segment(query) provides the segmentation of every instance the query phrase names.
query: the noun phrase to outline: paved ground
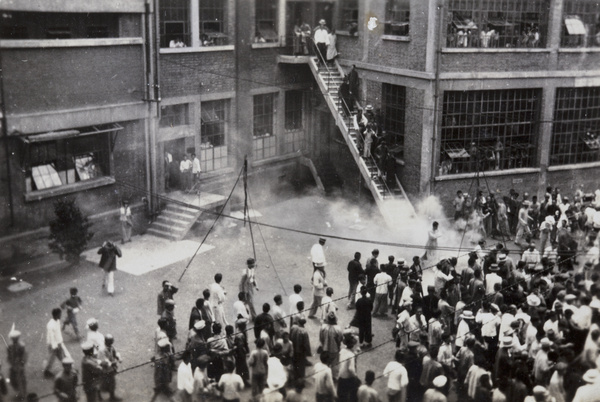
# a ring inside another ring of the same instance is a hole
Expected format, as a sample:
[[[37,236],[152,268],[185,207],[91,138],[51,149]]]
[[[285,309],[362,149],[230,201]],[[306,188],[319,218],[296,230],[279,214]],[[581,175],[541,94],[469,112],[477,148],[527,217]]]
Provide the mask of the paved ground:
[[[133,243],[125,245],[123,259],[119,262],[127,272],[122,270],[116,273],[116,292],[114,297],[107,296],[101,289],[102,272],[94,262],[84,261],[78,266],[33,272],[17,278],[31,284],[31,289],[20,292],[9,292],[6,287],[16,282],[7,280],[0,282],[0,333],[5,337],[13,323],[24,333],[23,338],[29,352],[28,374],[30,390],[42,395],[51,394],[52,382],[42,377],[42,364],[46,357],[45,328],[52,308],[59,305],[68,295],[70,286],[78,287],[85,306],[79,315],[80,328],[90,316],[99,319],[101,332],[113,334],[124,361],[122,369],[133,368],[117,376],[118,392],[126,401],[149,401],[152,396],[153,380],[151,364],[146,364],[153,355],[153,332],[156,325],[156,297],[163,279],[171,280],[181,290],[176,295],[176,315],[181,336],[175,344],[176,349],[181,350],[190,309],[218,271],[224,274],[223,284],[228,292],[227,312],[231,318],[239,279],[247,258],[254,254],[249,228],[225,219],[207,238],[206,245],[189,266],[182,281],[177,281],[212,222],[208,220],[195,226],[185,242],[173,243],[146,237],[135,237]],[[394,231],[388,230],[375,213],[371,213],[369,205],[356,206],[316,196],[302,196],[287,200],[263,202],[252,205],[261,215],[257,221],[304,231],[365,241],[329,239],[326,245],[328,284],[335,289],[334,298],[343,296],[347,291],[346,266],[356,250],[363,253],[363,263],[375,246],[368,240],[421,245],[426,241],[427,218],[421,221],[407,220]],[[313,235],[264,227],[253,226],[253,232],[258,264],[257,275],[260,290],[256,296],[256,307],[272,300],[275,294],[284,294],[284,308],[288,309],[286,296],[297,282],[304,287],[302,294],[308,306],[311,302],[309,249],[318,239]],[[361,378],[367,369],[374,369],[378,374],[393,356],[394,348],[390,335],[394,320],[390,319],[374,319],[374,347],[361,354],[357,360]],[[423,251],[404,247],[378,246],[381,252],[380,262],[384,262],[390,254],[409,260]],[[81,358],[80,346],[68,327],[63,333],[67,346],[77,363]],[[346,300],[337,302],[340,309],[340,324],[345,326],[350,320],[352,311],[345,310]],[[313,341],[312,347],[315,352],[319,322],[311,320],[307,325]],[[459,244],[461,236],[448,232],[441,244]],[[312,380],[306,392],[311,401],[314,395]],[[375,384],[382,393],[386,383],[380,378]],[[5,351],[0,351],[0,360],[6,362]],[[431,281],[429,269],[425,281]],[[93,257],[96,250],[91,250],[89,256]],[[6,363],[2,373],[7,374]]]

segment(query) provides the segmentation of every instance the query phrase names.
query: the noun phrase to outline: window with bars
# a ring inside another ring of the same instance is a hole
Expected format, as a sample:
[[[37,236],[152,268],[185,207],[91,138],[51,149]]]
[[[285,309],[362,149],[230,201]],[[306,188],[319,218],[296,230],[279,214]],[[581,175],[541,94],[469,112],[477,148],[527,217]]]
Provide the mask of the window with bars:
[[[384,26],[384,32],[386,35],[407,36],[409,35],[410,5],[410,0],[387,0],[386,9],[386,18]]]
[[[600,87],[585,87],[581,88],[558,88],[556,94],[550,164],[555,165],[573,164],[600,161]]]
[[[355,35],[358,31],[358,12],[359,14],[358,0],[343,0],[340,2],[341,12],[339,30],[348,31],[350,35]]]
[[[190,0],[161,0],[159,5],[160,37],[160,44],[161,48],[191,46],[190,11]]]
[[[447,20],[447,35],[446,46],[458,48],[541,48],[546,46],[548,20],[549,0],[449,0]]]
[[[539,126],[539,112],[542,89],[512,89],[510,90],[464,91],[445,91],[443,103],[439,175],[531,167],[534,165]]]
[[[200,27],[201,41],[203,46],[214,45],[225,45],[229,44],[229,38],[227,34],[226,9],[226,0],[200,0],[199,5],[199,11],[200,15],[199,19]]]
[[[159,127],[172,127],[190,124],[189,119],[189,104],[184,104],[169,105],[161,106],[161,115],[159,125]]]
[[[563,23],[561,35],[561,47],[596,47],[600,46],[600,3],[596,0],[565,0],[563,4]]]
[[[276,148],[275,124],[276,109],[275,107],[277,98],[275,92],[270,94],[254,95],[253,116],[254,152],[255,159],[263,159],[277,155]]]
[[[26,149],[26,188],[27,192],[51,188],[111,175],[110,168],[110,157],[109,136],[105,134],[97,134],[78,137],[31,143]]]
[[[278,0],[256,0],[255,7],[255,42],[278,42],[277,23],[277,8]]]
[[[208,171],[220,169],[228,166],[228,152],[226,135],[229,122],[230,100],[218,100],[216,101],[201,102],[201,151],[200,160],[203,171]]]
[[[400,86],[383,83],[382,88],[383,129],[386,133],[385,139],[390,150],[395,156],[404,157],[405,118],[406,90],[405,86]]]

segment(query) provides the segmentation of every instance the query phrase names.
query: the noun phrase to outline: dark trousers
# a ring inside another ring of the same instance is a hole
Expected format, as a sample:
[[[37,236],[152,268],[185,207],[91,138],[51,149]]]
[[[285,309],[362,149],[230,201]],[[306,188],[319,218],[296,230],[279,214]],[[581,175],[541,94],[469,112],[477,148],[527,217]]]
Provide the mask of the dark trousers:
[[[324,43],[317,43],[317,47],[318,51],[317,54],[319,59],[319,63],[326,64],[327,45]]]

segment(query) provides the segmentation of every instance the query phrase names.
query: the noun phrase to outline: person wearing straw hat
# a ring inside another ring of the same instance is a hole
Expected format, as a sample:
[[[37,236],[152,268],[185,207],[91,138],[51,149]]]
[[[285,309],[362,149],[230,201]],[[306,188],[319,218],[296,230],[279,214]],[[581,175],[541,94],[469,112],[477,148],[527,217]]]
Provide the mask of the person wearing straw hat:
[[[94,346],[94,351],[98,352],[104,349],[105,345],[105,338],[103,334],[98,331],[99,327],[98,321],[94,317],[87,320],[88,333],[87,331],[87,341],[92,343]]]
[[[74,402],[78,401],[78,395],[77,391],[78,381],[78,372],[73,368],[74,360],[69,356],[62,358],[62,371],[55,377],[54,384],[54,393],[58,399],[59,402]]]
[[[155,395],[162,392],[168,396],[172,395],[173,392],[170,386],[172,379],[172,371],[174,367],[174,358],[172,352],[172,345],[168,338],[162,338],[156,343],[160,349],[159,352],[154,359],[154,373]]]
[[[512,348],[513,346],[513,336],[504,336],[501,340],[500,348],[496,354],[495,361],[493,369],[493,380],[495,384],[499,377],[509,377],[511,376],[514,363]]]
[[[554,363],[550,361],[548,353],[549,353],[552,342],[547,338],[545,337],[540,340],[540,344],[541,348],[537,353],[534,360],[534,364],[533,371],[535,382],[536,384],[546,386],[550,379],[551,371],[554,367]]]
[[[326,242],[326,238],[320,237],[317,243],[312,246],[310,251],[311,261],[314,268],[321,268],[324,270],[326,265],[327,265],[325,256],[324,251],[324,246]]]
[[[319,24],[314,30],[313,35],[313,39],[317,49],[318,65],[326,65],[326,61],[327,47],[329,44],[329,30],[326,24],[325,19],[320,19]]]
[[[464,346],[465,337],[472,331],[470,327],[474,324],[475,320],[475,316],[472,311],[468,310],[463,310],[462,314],[459,316],[461,320],[458,325],[456,336],[455,345],[458,350]]]
[[[106,369],[108,365],[104,362],[100,363],[95,354],[95,348],[93,343],[89,341],[85,341],[81,346],[84,355],[82,360],[81,369],[81,379],[86,397],[88,402],[96,402],[98,399],[100,391],[100,384],[105,374]]]
[[[21,332],[15,329],[13,323],[13,327],[9,333],[8,336],[12,342],[11,344],[7,346],[7,359],[9,363],[9,378],[12,386],[16,393],[16,399],[23,398],[27,395],[27,386],[25,368],[28,356],[24,345],[20,340]]]
[[[446,376],[441,375],[433,379],[433,388],[430,388],[424,393],[422,401],[425,402],[447,402],[447,397],[446,397],[448,380]]]
[[[579,387],[576,392],[572,402],[589,402],[596,401],[600,400],[600,371],[597,369],[588,369],[585,373],[581,379],[586,383]]]
[[[343,334],[342,330],[338,324],[337,326],[337,318],[335,312],[332,311],[327,315],[325,323],[321,327],[319,334],[319,339],[322,352],[329,355],[329,363],[331,367],[333,378],[336,382],[339,375],[339,356]]]
[[[256,313],[254,305],[254,290],[259,291],[258,286],[255,277],[255,271],[256,263],[254,258],[247,258],[247,267],[244,271],[241,278],[239,286],[239,292],[245,292],[245,302],[248,308],[250,314],[250,318],[252,321],[256,318]]]

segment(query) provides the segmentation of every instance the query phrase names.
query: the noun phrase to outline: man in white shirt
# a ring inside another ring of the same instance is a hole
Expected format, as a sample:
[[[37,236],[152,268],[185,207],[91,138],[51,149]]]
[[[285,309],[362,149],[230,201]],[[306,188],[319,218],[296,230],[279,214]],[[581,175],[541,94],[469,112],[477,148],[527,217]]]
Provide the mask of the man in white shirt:
[[[373,316],[387,316],[387,306],[388,284],[392,282],[392,277],[382,270],[381,272],[374,276],[375,295],[373,311]]]
[[[199,183],[201,170],[200,161],[197,157],[196,154],[192,154],[192,171],[193,181],[192,185],[196,185]],[[199,186],[198,189],[197,193],[199,194]]]
[[[215,317],[215,321],[220,323],[223,329],[228,325],[227,320],[225,316],[224,308],[224,304],[226,297],[226,292],[220,284],[222,280],[222,273],[217,273],[214,277],[215,282],[209,285],[210,297],[211,301],[213,304],[213,309]]]
[[[535,243],[531,242],[529,244],[529,248],[523,252],[521,260],[525,262],[530,270],[532,270],[540,263],[541,259],[539,251],[535,247]]]
[[[99,327],[98,321],[94,317],[87,320],[88,331],[87,334],[87,341],[94,345],[94,350],[97,352],[103,351],[105,347],[105,338],[103,334],[98,331]]]
[[[318,56],[319,64],[326,64],[326,59],[327,47],[330,43],[329,38],[329,30],[326,26],[326,22],[323,18],[319,22],[319,26],[316,27],[314,31],[314,41],[316,45],[318,50],[317,54]]]
[[[404,359],[404,351],[398,349],[395,354],[395,360],[388,363],[384,369],[383,375],[388,377],[387,388],[388,401],[399,401],[406,397],[406,388],[408,384],[408,374],[406,369],[403,365]]]
[[[319,242],[313,245],[310,252],[313,266],[315,268],[319,267],[324,269],[326,262],[323,246],[325,245],[326,239],[320,236]]]
[[[489,267],[490,273],[485,276],[486,290],[486,295],[494,294],[495,293],[494,289],[494,285],[497,283],[502,284],[502,279],[497,273],[499,270],[498,264],[494,263]]]
[[[236,320],[240,318],[240,316],[248,321],[249,317],[249,313],[245,302],[245,293],[243,292],[239,292],[238,295],[238,300],[233,304],[234,312]]]
[[[62,311],[59,307],[52,310],[52,319],[47,324],[47,342],[49,354],[48,361],[44,370],[44,376],[47,377],[54,378],[54,374],[49,370],[51,369],[55,359],[61,361],[64,356],[63,345],[63,337],[62,337],[60,321]]]
[[[181,160],[180,164],[181,184],[184,191],[189,191],[191,186],[192,160],[191,162],[189,158],[186,153],[183,160]]]

